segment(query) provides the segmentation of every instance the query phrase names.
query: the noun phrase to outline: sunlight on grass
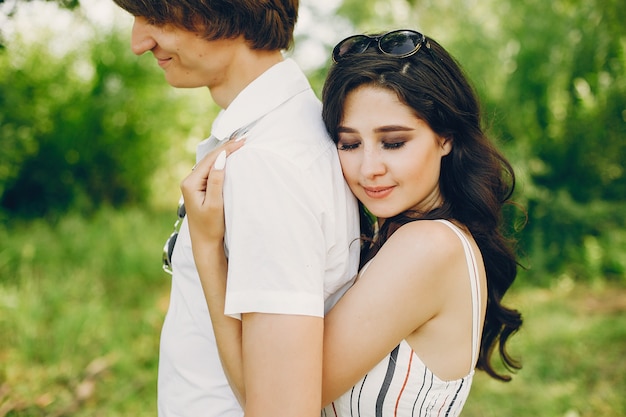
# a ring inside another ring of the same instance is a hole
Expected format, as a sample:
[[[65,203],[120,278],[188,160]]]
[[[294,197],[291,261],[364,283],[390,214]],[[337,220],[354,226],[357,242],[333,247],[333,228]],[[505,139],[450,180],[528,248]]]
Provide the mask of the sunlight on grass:
[[[53,225],[41,221],[25,226],[0,231],[2,242],[10,241],[12,245],[0,247],[0,409],[0,415],[62,415],[93,416],[97,411],[107,416],[155,415],[156,373],[159,334],[164,312],[163,299],[169,291],[169,279],[160,269],[160,253],[163,241],[169,233],[169,216],[160,216],[157,222],[147,214],[135,210],[122,213],[105,210],[91,220],[72,215]]]
[[[525,320],[523,329],[512,340],[512,351],[522,358],[524,368],[515,375],[511,383],[500,383],[489,379],[483,374],[478,375],[463,415],[468,417],[515,416],[541,416],[568,417],[615,416],[626,415],[626,401],[623,395],[626,389],[626,363],[622,360],[626,349],[626,288],[605,285],[597,289],[571,283],[558,283],[551,289],[537,288],[516,288],[509,302],[522,310]]]
[[[173,220],[171,210],[161,214],[130,210],[122,212],[104,210],[89,220],[78,215],[68,216],[53,224],[41,220],[24,225],[0,226],[0,416],[156,416],[156,378],[160,329],[168,301],[169,279],[160,269],[160,252]],[[592,417],[611,417],[626,415],[626,363],[623,359],[626,349],[626,288],[608,283],[577,284],[566,277],[557,278],[549,289],[523,285],[523,275],[505,301],[524,312],[525,326],[511,341],[511,353],[522,359],[524,367],[509,384],[497,382],[478,372],[463,415],[467,417]]]

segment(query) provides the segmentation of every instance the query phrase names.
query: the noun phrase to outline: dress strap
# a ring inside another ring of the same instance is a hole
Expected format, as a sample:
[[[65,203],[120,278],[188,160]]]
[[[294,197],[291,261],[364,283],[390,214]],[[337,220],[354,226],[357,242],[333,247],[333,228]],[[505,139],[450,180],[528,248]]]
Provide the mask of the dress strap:
[[[463,244],[470,281],[472,300],[473,326],[472,355],[472,363],[470,373],[474,368],[477,362],[479,346],[478,346],[480,326],[480,314],[481,296],[479,282],[479,272],[475,254],[468,239],[456,225],[447,220],[439,219],[434,221],[447,225],[457,235]]]

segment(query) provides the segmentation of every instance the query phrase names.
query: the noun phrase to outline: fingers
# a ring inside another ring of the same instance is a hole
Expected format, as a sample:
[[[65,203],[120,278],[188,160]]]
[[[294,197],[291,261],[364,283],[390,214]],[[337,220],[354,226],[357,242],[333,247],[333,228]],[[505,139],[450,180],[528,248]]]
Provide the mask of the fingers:
[[[208,176],[204,202],[205,204],[210,206],[211,209],[217,209],[221,210],[223,205],[223,196],[224,170],[226,162],[226,150],[222,150],[218,155]]]
[[[187,206],[196,205],[202,205],[209,201],[211,196],[215,196],[219,193],[221,199],[221,193],[224,175],[223,170],[227,156],[233,153],[244,145],[245,140],[239,141],[229,141],[215,149],[207,155],[195,166],[193,171],[182,181],[180,187]],[[218,169],[215,168],[216,162],[218,163]],[[211,190],[207,189],[211,186]]]
[[[218,156],[222,150],[226,151],[226,157],[243,146],[246,140],[241,140],[239,141],[227,141],[225,144],[218,147],[212,151],[207,155],[198,163],[194,169],[196,171],[206,173],[207,177],[209,172],[212,168]]]
[[[222,150],[218,155],[213,166],[214,171],[215,170],[223,170],[225,166],[226,160],[226,151]]]

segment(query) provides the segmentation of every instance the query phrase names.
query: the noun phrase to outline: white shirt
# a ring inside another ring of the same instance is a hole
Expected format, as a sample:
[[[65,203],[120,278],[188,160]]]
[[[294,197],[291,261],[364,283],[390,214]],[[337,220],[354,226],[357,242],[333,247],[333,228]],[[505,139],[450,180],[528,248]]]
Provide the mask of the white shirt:
[[[242,91],[226,110],[221,112],[213,125],[212,138],[198,145],[198,159],[205,155],[217,142],[215,138],[224,139],[240,128],[254,122],[247,135],[246,145],[228,158],[224,193],[226,217],[226,246],[229,258],[228,284],[225,313],[236,317],[245,312],[255,312],[322,316],[352,284],[358,268],[358,215],[356,202],[343,180],[335,146],[328,137],[321,119],[321,107],[303,73],[292,60],[287,59],[268,70]],[[243,413],[228,384],[221,367],[209,314],[193,259],[186,218],[180,230],[172,258],[173,269],[171,302],[162,331],[159,370],[159,417],[185,416],[241,417]]]

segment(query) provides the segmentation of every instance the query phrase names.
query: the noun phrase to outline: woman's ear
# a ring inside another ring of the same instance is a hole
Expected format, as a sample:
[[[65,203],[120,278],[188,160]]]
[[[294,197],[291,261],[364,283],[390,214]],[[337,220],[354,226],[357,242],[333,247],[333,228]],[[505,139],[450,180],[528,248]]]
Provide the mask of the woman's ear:
[[[449,154],[450,153],[452,149],[453,143],[452,137],[440,137],[440,144],[442,151],[442,152],[441,156],[445,156]]]

